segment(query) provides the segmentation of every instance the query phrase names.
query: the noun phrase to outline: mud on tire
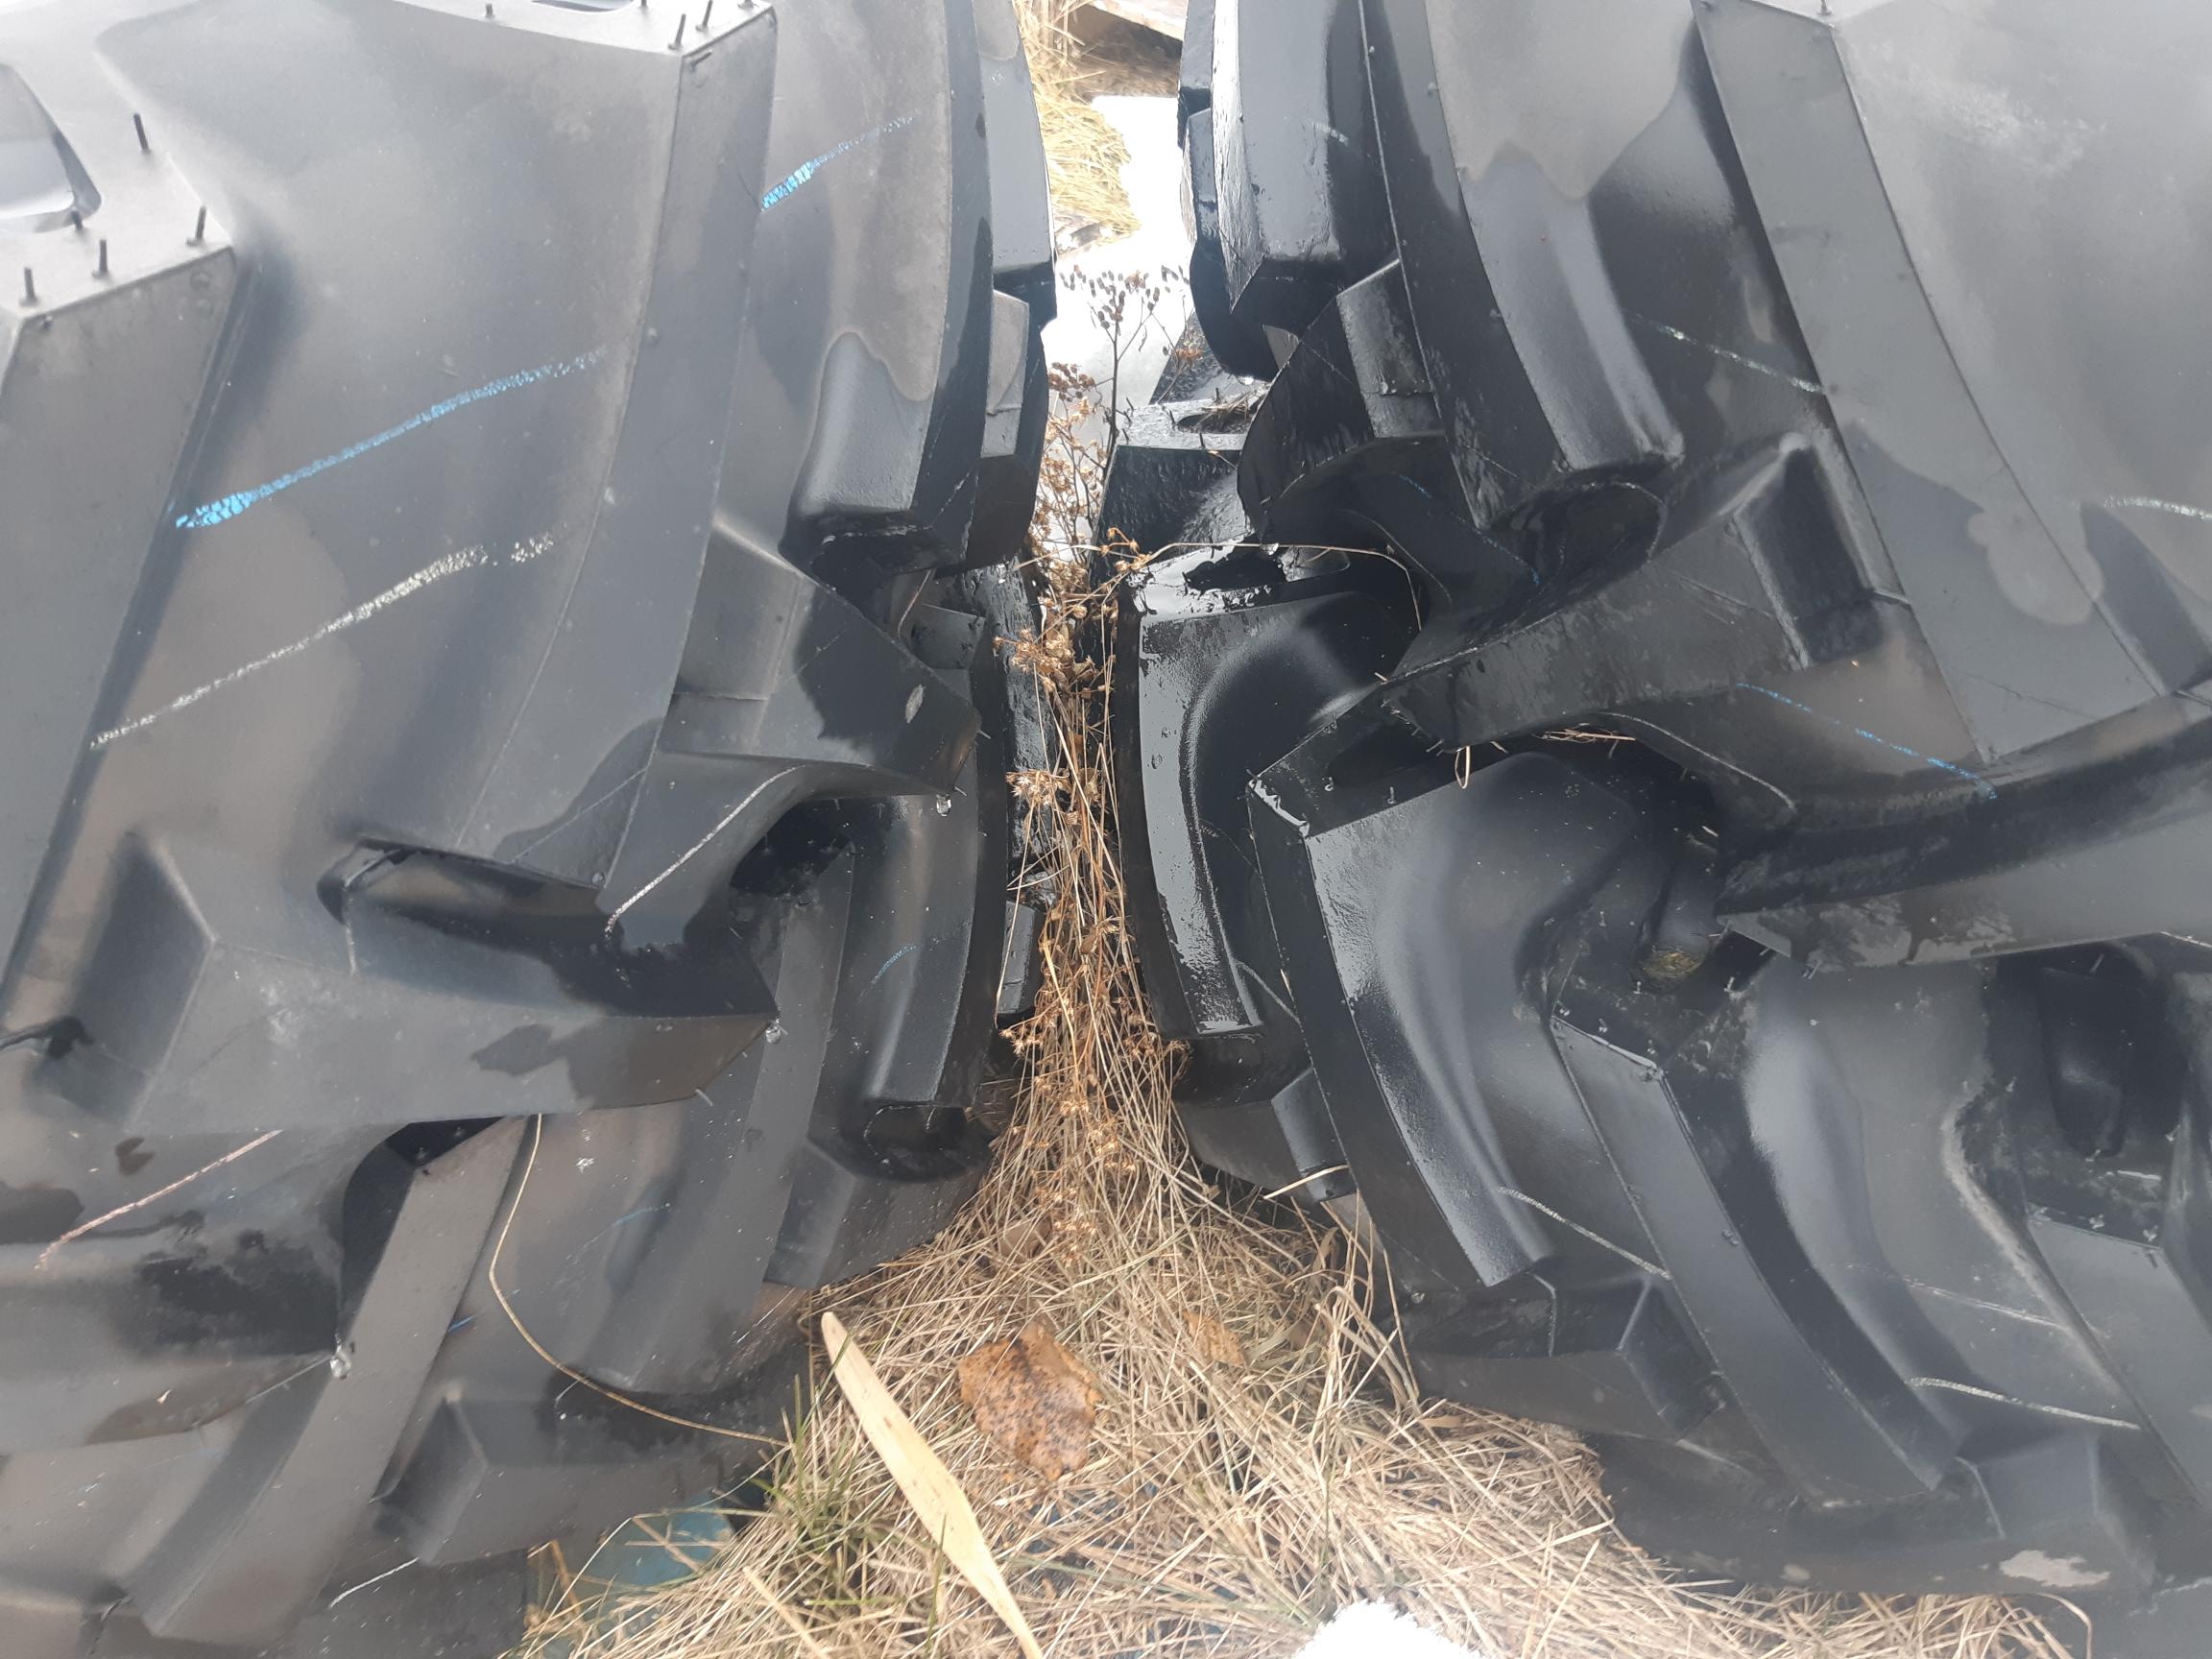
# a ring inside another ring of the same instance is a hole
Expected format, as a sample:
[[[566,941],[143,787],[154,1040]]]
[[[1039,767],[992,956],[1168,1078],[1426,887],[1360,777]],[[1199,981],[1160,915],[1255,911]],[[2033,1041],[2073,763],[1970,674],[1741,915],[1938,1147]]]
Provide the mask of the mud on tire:
[[[1149,548],[1196,541],[1132,591],[1119,655],[1121,796],[1152,998],[1190,1058],[1180,1086],[1191,1141],[1214,1166],[1270,1190],[1297,1182],[1386,1242],[1418,1367],[1436,1390],[1585,1430],[1601,1448],[1623,1528],[1672,1559],[1744,1579],[1871,1591],[2056,1591],[2098,1612],[2101,1651],[2195,1652],[2212,1499],[2212,1187],[2207,1186],[2212,945],[2210,451],[2171,397],[2212,367],[2212,334],[2169,326],[2205,276],[2203,250],[2170,221],[2111,215],[2160,180],[2202,186],[2202,130],[2149,112],[2212,78],[2212,34],[2180,8],[1998,14],[1912,3],[1220,0],[1194,9],[1182,108],[1197,233],[1193,289],[1217,380],[1144,412],[1117,458],[1106,518]]]
[[[1011,888],[1006,771],[1039,763],[1041,734],[1000,661],[1030,605],[1018,570],[1039,462],[1052,267],[1037,124],[1010,0],[847,0],[778,11],[445,0],[85,0],[0,15],[0,253],[23,281],[0,324],[0,1644],[13,1659],[264,1652],[486,1655],[517,1633],[524,1549],[695,1498],[757,1461],[802,1370],[793,1298],[920,1241],[973,1190],[989,1155],[973,1102],[998,1022],[1026,1005],[1034,921]]]

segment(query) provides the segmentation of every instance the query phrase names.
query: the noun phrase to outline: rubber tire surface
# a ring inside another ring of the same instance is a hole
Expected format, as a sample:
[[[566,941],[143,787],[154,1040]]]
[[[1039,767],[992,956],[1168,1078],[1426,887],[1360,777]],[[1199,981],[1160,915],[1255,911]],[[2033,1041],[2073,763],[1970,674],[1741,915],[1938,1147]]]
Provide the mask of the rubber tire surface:
[[[2192,11],[2144,0],[2114,12],[1629,0],[1218,0],[1187,45],[1183,112],[1197,235],[1193,298],[1220,366],[1273,376],[1259,405],[1228,375],[1142,414],[1115,460],[1105,519],[1144,545],[1215,543],[1159,563],[1130,594],[1119,653],[1120,799],[1148,985],[1164,1028],[1190,1050],[1179,1092],[1200,1154],[1264,1190],[1296,1184],[1386,1243],[1418,1368],[1436,1390],[1583,1429],[1602,1449],[1622,1526],[1659,1553],[1738,1578],[1857,1591],[2055,1591],[2098,1611],[2101,1651],[2194,1652],[2212,1563],[2212,1437],[2201,1403],[2212,1365],[2212,609],[2200,578],[2212,457],[2170,389],[2212,367],[2212,337],[2166,324],[2206,274],[2204,249],[2171,225],[2107,223],[2152,176],[2202,183],[2202,123],[2149,113],[2212,80],[2212,30]]]
[[[586,1550],[630,1514],[695,1501],[756,1466],[804,1377],[795,1298],[918,1243],[973,1190],[990,1157],[975,1100],[1000,1021],[1032,994],[1035,897],[1013,892],[1006,771],[1044,763],[1036,712],[1010,694],[1003,647],[1031,613],[1020,572],[1044,429],[1042,329],[1054,299],[1041,147],[1010,0],[846,0],[776,12],[432,0],[72,0],[0,15],[0,251],[23,285],[0,322],[0,1646],[11,1658],[495,1653],[518,1632],[528,1548],[556,1537]]]

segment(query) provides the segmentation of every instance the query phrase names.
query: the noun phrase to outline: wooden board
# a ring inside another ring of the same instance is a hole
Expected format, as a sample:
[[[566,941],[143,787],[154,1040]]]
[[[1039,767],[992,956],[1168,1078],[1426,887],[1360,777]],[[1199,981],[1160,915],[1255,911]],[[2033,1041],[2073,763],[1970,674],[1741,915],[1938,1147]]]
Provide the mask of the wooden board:
[[[1089,0],[1091,9],[1145,27],[1178,41],[1184,39],[1187,0]]]

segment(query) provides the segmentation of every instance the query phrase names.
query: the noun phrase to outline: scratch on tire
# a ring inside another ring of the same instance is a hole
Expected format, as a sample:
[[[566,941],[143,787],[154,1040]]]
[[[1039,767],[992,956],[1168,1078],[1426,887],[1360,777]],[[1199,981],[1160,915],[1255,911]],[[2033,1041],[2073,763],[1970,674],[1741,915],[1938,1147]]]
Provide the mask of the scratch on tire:
[[[478,545],[447,554],[377,595],[318,628],[310,634],[192,689],[162,707],[97,734],[88,747],[96,752],[266,668],[302,653],[321,642],[375,616],[383,611],[453,574],[501,562],[513,565],[526,564],[542,554],[552,543],[551,536],[541,535],[517,542],[499,560]]]
[[[554,824],[551,828],[514,853],[510,857],[517,861],[572,827],[644,775],[650,762],[641,765],[603,793],[595,797]]]
[[[1995,799],[1997,789],[1979,774],[1950,761],[1919,752],[1819,710],[1807,704],[1768,687],[1746,682],[1737,682],[1737,689],[1757,693],[1848,733],[1865,741],[1924,764],[1946,772],[1972,783],[1984,798]]]
[[[604,935],[612,942],[625,914],[646,898],[705,850],[745,812],[755,799],[772,785],[764,782],[739,800],[716,825],[672,862],[615,907],[610,914],[604,927]]]
[[[1902,1282],[1913,1289],[1995,1315],[2056,1330],[2067,1329],[2060,1321],[1906,1277]]]
[[[907,114],[882,124],[867,132],[847,139],[826,152],[803,163],[780,182],[764,193],[760,200],[761,210],[766,211],[785,201],[812,179],[821,168],[854,149],[910,125],[917,117]]]
[[[176,528],[191,530],[207,528],[229,519],[279,493],[360,456],[470,405],[521,387],[572,374],[598,364],[606,349],[597,348],[575,357],[517,372],[445,399],[384,430],[295,469],[272,481],[206,502],[176,517]]]
[[[2105,505],[2112,508],[2137,508],[2152,510],[2212,522],[2212,511],[2204,508],[2145,495],[2123,495],[2108,498]]]
[[[2142,1426],[2134,1422],[2026,1400],[1989,1389],[1950,1380],[1928,1377],[1906,1378],[1908,1385],[1943,1390],[2064,1419],[2115,1429],[2137,1430]]]
[[[1824,388],[1817,382],[1723,347],[1695,337],[1677,328],[1629,312],[1633,321],[1669,338],[1773,378],[1783,381],[1803,392],[1817,395],[1824,393]]]
[[[918,950],[919,944],[909,943],[891,954],[878,969],[870,981],[871,991],[898,962]]]

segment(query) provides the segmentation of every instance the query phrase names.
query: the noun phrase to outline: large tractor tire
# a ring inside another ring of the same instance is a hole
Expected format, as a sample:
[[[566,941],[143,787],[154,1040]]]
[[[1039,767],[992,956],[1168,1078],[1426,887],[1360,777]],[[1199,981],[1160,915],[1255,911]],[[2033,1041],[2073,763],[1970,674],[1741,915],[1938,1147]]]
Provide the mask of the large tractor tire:
[[[2052,1592],[2095,1614],[2100,1653],[2201,1653],[2212,1563],[2212,337],[2200,301],[2212,274],[2212,12],[2172,0],[2095,8],[1897,0],[1222,0],[1194,7],[1183,101],[1199,316],[1221,371],[1213,393],[1143,411],[1115,463],[1106,520],[1163,556],[1132,590],[1118,658],[1120,795],[1151,997],[1189,1056],[1180,1084],[1191,1142],[1219,1169],[1331,1205],[1383,1242],[1419,1372],[1436,1391],[1586,1431],[1630,1537],[1707,1574],[1860,1592]]]
[[[975,1186],[989,1154],[974,1100],[998,1022],[1028,997],[1033,919],[1012,893],[1007,771],[1040,753],[1002,658],[1031,603],[1020,573],[1046,416],[1039,333],[1054,300],[1042,153],[1011,0],[828,0],[783,9],[559,0],[54,0],[0,8],[0,1619],[6,1659],[365,1654],[487,1659],[516,1634],[532,1546],[590,1544],[630,1514],[694,1500],[757,1464],[795,1402],[798,1298],[923,1240]]]

